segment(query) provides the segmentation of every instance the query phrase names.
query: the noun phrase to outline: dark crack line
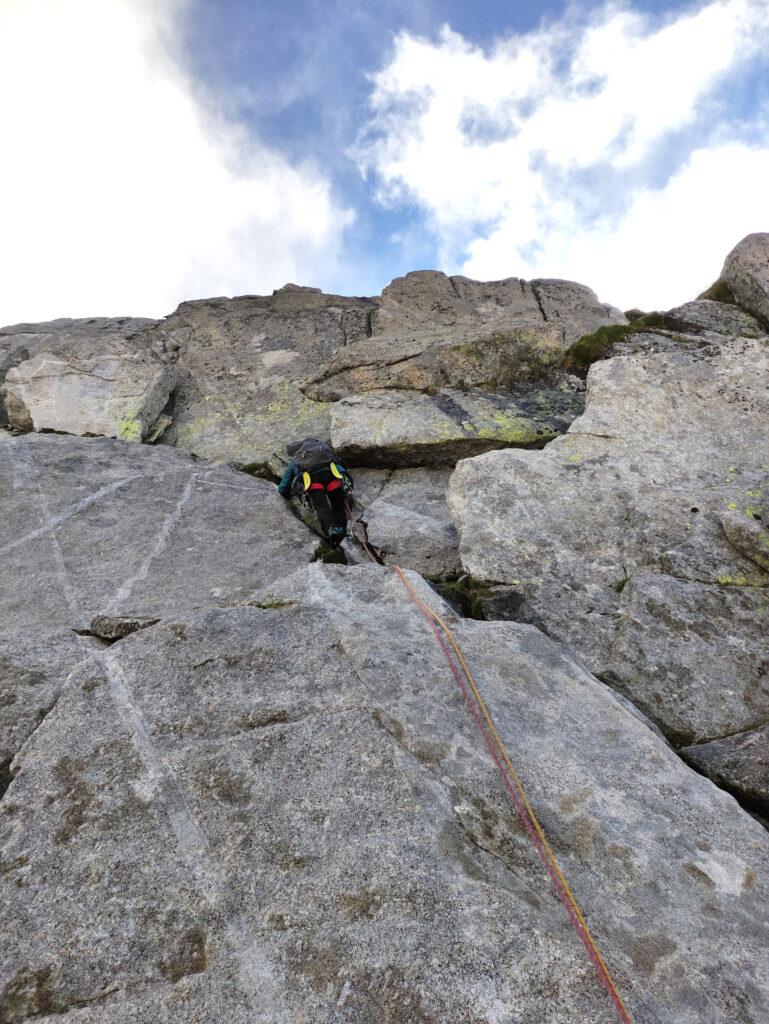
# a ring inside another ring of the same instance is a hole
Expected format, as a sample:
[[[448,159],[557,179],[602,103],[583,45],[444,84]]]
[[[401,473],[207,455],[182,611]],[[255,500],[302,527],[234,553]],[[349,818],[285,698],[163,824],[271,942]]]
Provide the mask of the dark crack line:
[[[536,889],[524,874],[518,871],[502,856],[480,842],[469,830],[459,815],[454,810],[454,817],[469,842],[480,851],[491,857],[502,866],[505,871],[513,875],[537,900],[544,899],[554,907],[560,909],[561,905],[559,901],[552,893],[549,888]]]
[[[531,289],[536,301],[540,312],[544,322],[548,324],[549,319],[545,311],[538,288],[534,282],[530,282]]]

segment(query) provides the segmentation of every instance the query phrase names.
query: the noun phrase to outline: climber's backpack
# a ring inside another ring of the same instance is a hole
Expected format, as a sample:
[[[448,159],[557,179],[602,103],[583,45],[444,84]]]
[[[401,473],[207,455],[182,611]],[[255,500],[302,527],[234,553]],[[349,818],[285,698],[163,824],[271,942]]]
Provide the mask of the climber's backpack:
[[[317,438],[307,438],[300,444],[295,452],[289,452],[300,473],[309,472],[322,466],[328,465],[334,460],[334,452],[329,444]]]

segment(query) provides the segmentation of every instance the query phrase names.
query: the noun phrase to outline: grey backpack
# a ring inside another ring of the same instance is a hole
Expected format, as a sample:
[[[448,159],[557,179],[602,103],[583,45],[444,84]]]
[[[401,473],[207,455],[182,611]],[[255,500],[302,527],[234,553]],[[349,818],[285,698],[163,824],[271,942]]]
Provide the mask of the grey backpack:
[[[309,472],[323,465],[327,465],[334,460],[334,452],[329,444],[317,438],[307,438],[300,442],[296,442],[287,447],[287,452],[301,472]]]

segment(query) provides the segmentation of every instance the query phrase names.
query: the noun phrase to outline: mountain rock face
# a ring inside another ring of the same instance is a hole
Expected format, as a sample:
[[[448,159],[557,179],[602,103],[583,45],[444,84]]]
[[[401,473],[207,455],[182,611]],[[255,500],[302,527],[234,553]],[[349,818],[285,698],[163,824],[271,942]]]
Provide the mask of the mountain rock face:
[[[542,884],[542,869],[514,818],[429,629],[395,576],[383,567],[309,567],[254,595],[251,607],[198,612],[138,632],[81,665],[59,703],[21,753],[3,812],[11,884],[3,916],[19,940],[7,962],[6,1020],[53,1019],[75,1005],[72,1020],[392,1021],[505,1020],[517,1005],[536,1020],[612,1022],[614,1011],[588,967],[563,912]],[[725,795],[691,771],[572,656],[529,625],[456,620],[458,641],[481,672],[485,695],[590,911],[621,985],[640,1021],[731,1022],[736,990],[746,1019],[760,1020],[768,1008],[765,905],[769,836]],[[304,643],[287,658],[285,637],[301,636]],[[668,822],[684,819],[689,829],[670,835]]]
[[[453,465],[460,458],[511,445],[523,447],[540,447],[563,431],[583,407],[583,393],[571,381],[563,380],[556,386],[517,389],[505,392],[442,390],[433,396],[414,391],[392,390],[372,391],[342,399],[334,404],[331,413],[330,435],[334,447],[353,465],[396,467],[422,465],[432,466]]]
[[[747,236],[727,256],[721,275],[720,281],[730,289],[737,302],[769,328],[769,233],[756,233]]]
[[[0,1022],[46,1024],[418,1024],[609,1023],[618,1017],[553,890],[485,746],[441,643],[394,567],[451,629],[636,1024],[764,1024],[769,1018],[769,782],[766,759],[769,689],[769,337],[760,295],[769,293],[769,235],[751,235],[733,251],[711,296],[632,321],[571,281],[475,281],[424,270],[395,280],[376,298],[347,298],[289,285],[271,295],[186,302],[167,319],[58,321],[0,329],[0,842]],[[356,478],[353,539],[333,554],[271,483],[283,467],[285,442],[311,434],[330,438]]]
[[[288,285],[269,297],[248,296],[232,299],[212,299],[183,303],[176,312],[147,333],[154,349],[175,368],[178,378],[172,422],[161,441],[213,461],[230,461],[242,466],[261,466],[274,473],[282,468],[278,455],[292,439],[310,435],[329,435],[329,405],[306,398],[297,384],[340,347],[368,338],[374,301],[327,295],[316,289]]]
[[[579,652],[594,672],[611,681],[678,742],[700,742],[730,731],[743,730],[769,714],[769,681],[765,642],[769,621],[765,551],[769,551],[769,530],[754,516],[765,485],[769,447],[769,347],[766,339],[723,338],[717,343],[639,334],[614,358],[595,364],[588,375],[587,409],[563,435],[541,452],[504,451],[461,462],[451,480],[451,501],[460,533],[462,565],[476,578],[511,588],[506,595],[515,609]],[[738,534],[745,539],[737,547],[729,537]]]
[[[62,319],[40,324],[22,324],[0,329],[0,422],[21,430],[54,430],[77,434],[101,434],[137,441],[144,439],[166,403],[174,382],[173,372],[135,339],[142,331],[154,325],[155,321],[137,318],[75,320]]]

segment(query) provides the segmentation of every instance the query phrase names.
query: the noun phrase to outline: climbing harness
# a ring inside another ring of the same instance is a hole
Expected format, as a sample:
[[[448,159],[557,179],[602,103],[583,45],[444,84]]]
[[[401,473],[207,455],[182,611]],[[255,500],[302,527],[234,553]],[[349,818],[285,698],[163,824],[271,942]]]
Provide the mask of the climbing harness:
[[[429,624],[452,672],[453,676],[524,827],[529,835],[573,926],[585,948],[589,957],[623,1024],[633,1023],[579,905],[545,835],[465,658],[449,626],[419,595],[400,567],[396,565],[391,568],[403,585],[412,601]],[[378,560],[366,541],[360,541],[372,561],[378,564]]]
[[[307,471],[302,472],[302,478],[305,491],[316,490],[323,490],[329,492],[336,490],[343,486],[344,477],[334,462],[330,462],[328,466],[334,478],[327,485],[317,481],[312,481],[311,473]]]

